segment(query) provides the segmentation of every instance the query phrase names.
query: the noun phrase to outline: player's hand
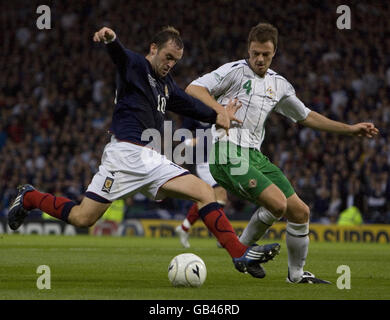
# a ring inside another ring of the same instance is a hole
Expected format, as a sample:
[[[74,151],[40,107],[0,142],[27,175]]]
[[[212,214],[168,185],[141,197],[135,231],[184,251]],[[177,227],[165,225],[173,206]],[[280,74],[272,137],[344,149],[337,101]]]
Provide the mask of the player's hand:
[[[111,42],[116,36],[115,32],[111,29],[107,27],[104,27],[102,28],[94,34],[93,39],[94,42]]]
[[[235,121],[239,123],[243,122],[237,118],[236,118],[235,114],[242,105],[240,101],[239,100],[235,98],[236,99],[231,99],[225,108],[224,108],[219,112],[217,116],[216,123],[217,130],[222,129],[226,132],[227,136],[229,134],[228,131],[229,130],[231,121]]]
[[[372,138],[378,135],[379,131],[375,126],[375,125],[371,123],[367,123],[363,122],[365,123],[358,123],[354,125],[351,126],[351,134],[355,136],[362,137]]]
[[[230,100],[225,109],[227,113],[227,115],[229,119],[229,127],[231,121],[235,121],[242,124],[242,121],[238,119],[235,115],[238,110],[242,107],[242,103],[237,99],[236,98]]]

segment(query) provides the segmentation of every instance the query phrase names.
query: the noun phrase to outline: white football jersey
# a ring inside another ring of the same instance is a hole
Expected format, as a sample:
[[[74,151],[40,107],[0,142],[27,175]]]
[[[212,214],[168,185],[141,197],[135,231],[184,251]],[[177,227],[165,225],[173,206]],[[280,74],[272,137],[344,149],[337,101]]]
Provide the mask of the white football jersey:
[[[222,105],[228,104],[229,100],[236,97],[242,103],[242,107],[237,111],[236,117],[244,122],[240,125],[234,121],[228,135],[218,138],[224,141],[228,140],[240,146],[252,148],[259,150],[264,139],[265,131],[265,123],[268,117],[273,110],[289,118],[294,122],[304,120],[311,110],[309,109],[296,97],[294,88],[286,79],[269,68],[264,77],[260,77],[253,71],[245,59],[225,64],[213,71],[193,81],[191,84],[201,86],[207,88],[211,95]]]

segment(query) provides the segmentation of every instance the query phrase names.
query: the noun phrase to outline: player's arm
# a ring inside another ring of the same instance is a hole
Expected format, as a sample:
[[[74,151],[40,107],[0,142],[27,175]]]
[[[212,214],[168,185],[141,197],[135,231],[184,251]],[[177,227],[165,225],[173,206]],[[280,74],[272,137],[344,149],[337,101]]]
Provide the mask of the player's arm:
[[[372,138],[377,135],[379,131],[374,124],[368,122],[364,122],[351,125],[337,121],[332,120],[314,111],[311,111],[304,120],[298,122],[305,126],[313,129],[335,133],[342,134],[359,136],[360,137],[365,137]]]
[[[229,114],[229,110],[221,105],[212,97],[207,88],[198,85],[190,84],[185,91],[190,95],[198,99],[211,108],[218,114],[216,124],[226,130],[227,135],[229,130],[231,121],[236,121],[241,123],[242,121],[235,117],[235,112]]]
[[[211,95],[207,88],[197,85],[193,84],[189,84],[185,90],[186,93],[198,99],[218,113],[224,112],[225,108],[216,101]]]
[[[276,111],[288,117],[292,120],[310,128],[318,130],[341,134],[372,138],[378,134],[378,129],[371,123],[360,123],[353,125],[348,125],[348,124],[332,120],[306,107],[302,101],[295,95],[295,91],[290,83],[284,82],[285,88],[284,95],[275,107],[275,111]]]
[[[185,91],[190,95],[198,99],[211,108],[218,114],[217,120],[216,124],[226,130],[227,135],[229,130],[231,121],[235,121],[242,124],[242,121],[235,117],[235,112],[239,109],[233,110],[230,105],[229,108],[226,108],[217,102],[211,93],[209,88],[212,88],[214,94],[218,95],[225,91],[227,86],[230,85],[228,81],[224,82],[223,86],[219,74],[218,76],[214,70],[214,72],[207,74],[193,82],[188,86]]]
[[[193,97],[189,95],[183,90],[178,87],[177,86],[172,93],[167,105],[167,109],[176,113],[201,121],[211,123],[215,123],[219,124],[221,115],[198,99]],[[235,112],[241,107],[241,103],[240,103],[235,99],[230,101],[226,108],[223,108],[226,114],[232,117],[234,117]],[[225,129],[228,129],[230,125],[230,121],[229,123]]]
[[[217,113],[212,109],[203,104],[202,102],[192,97],[187,94],[183,90],[178,87],[172,92],[167,104],[167,109],[178,114],[189,117],[193,119],[210,123],[215,123],[217,115]]]
[[[111,28],[103,27],[98,31],[94,33],[93,40],[95,42],[103,42],[106,46],[108,52],[111,58],[116,65],[120,69],[125,67],[127,62],[128,56],[125,48],[120,42],[117,37],[115,32]]]

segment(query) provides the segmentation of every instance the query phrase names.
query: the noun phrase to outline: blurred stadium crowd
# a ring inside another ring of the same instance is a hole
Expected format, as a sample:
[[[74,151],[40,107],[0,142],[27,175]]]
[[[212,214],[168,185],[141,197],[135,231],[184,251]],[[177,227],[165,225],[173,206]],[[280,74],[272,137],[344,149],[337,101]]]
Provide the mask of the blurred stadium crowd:
[[[42,190],[80,200],[99,164],[103,147],[110,137],[107,133],[111,118],[115,88],[115,69],[103,47],[92,42],[92,34],[104,25],[112,27],[127,48],[146,54],[151,36],[163,26],[172,25],[179,29],[185,43],[184,56],[173,72],[175,80],[183,88],[199,76],[227,62],[246,57],[246,38],[251,27],[261,21],[271,22],[278,27],[280,34],[278,51],[271,68],[287,78],[295,87],[298,97],[310,108],[331,118],[349,123],[372,121],[380,130],[380,136],[372,141],[317,132],[301,127],[276,114],[269,119],[263,151],[274,163],[282,168],[300,196],[311,208],[313,221],[334,222],[341,211],[352,205],[358,206],[366,223],[390,223],[390,131],[390,4],[385,1],[288,1],[284,0],[262,1],[202,1],[194,0],[124,1],[120,0],[51,1],[51,30],[39,30],[36,26],[38,1],[15,0],[10,2],[0,1],[0,24],[5,32],[0,33],[1,50],[0,61],[0,215],[4,216],[19,184],[30,183]],[[167,200],[159,204],[136,195],[128,209],[131,216],[132,206],[173,215],[184,214],[189,205],[187,201]],[[231,219],[247,219],[253,209],[251,205],[232,196],[226,211]],[[352,14],[352,30],[339,30],[336,26],[337,14],[336,9],[339,4],[349,4]],[[176,127],[180,127],[183,118],[169,113]]]

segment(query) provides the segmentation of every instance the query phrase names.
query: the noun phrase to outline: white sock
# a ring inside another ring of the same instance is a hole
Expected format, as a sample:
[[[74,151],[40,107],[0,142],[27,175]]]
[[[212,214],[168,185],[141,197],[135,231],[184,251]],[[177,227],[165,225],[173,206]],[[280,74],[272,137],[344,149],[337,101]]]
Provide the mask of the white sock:
[[[272,213],[263,207],[259,207],[252,216],[247,226],[240,237],[240,242],[246,245],[251,245],[258,241],[266,232],[273,223],[280,218],[275,217]]]
[[[182,223],[182,229],[187,232],[188,232],[188,231],[191,227],[191,225],[187,218],[185,218]]]
[[[308,252],[309,240],[309,223],[300,224],[294,223],[288,221],[286,228],[286,243],[288,251],[288,264],[289,274],[290,280],[294,281],[299,281],[303,274],[303,270]]]

